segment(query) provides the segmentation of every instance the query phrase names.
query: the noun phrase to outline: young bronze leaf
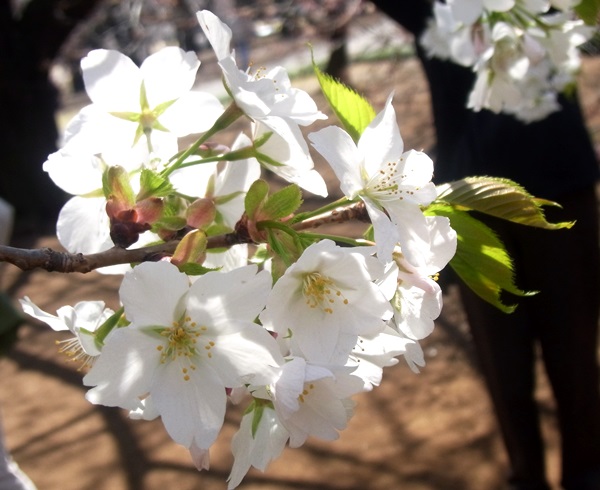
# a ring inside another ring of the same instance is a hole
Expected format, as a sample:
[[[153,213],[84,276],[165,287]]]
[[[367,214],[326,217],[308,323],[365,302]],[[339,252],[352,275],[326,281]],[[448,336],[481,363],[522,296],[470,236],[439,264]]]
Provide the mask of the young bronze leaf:
[[[534,197],[516,183],[507,179],[491,177],[468,177],[463,179],[439,186],[438,200],[450,204],[457,209],[477,211],[524,225],[553,230],[572,227],[574,223],[570,222],[550,223],[546,220],[542,206],[561,206],[557,203]]]

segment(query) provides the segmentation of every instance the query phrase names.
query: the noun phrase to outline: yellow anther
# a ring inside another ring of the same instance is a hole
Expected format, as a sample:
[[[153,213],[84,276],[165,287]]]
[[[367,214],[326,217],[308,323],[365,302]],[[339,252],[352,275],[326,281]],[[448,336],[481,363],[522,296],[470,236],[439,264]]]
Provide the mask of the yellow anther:
[[[333,308],[324,305],[333,305],[336,301],[336,297],[343,298],[343,294],[336,286],[334,281],[328,277],[324,276],[317,272],[307,273],[304,278],[302,291],[307,305],[312,308],[320,307],[325,313],[333,313]],[[349,304],[345,300],[343,304]]]

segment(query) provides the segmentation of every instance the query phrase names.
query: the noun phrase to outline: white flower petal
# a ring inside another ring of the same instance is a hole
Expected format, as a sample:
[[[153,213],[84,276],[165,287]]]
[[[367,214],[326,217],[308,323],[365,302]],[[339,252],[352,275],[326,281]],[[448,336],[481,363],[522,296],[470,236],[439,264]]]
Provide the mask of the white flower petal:
[[[217,57],[218,61],[231,56],[231,51],[230,47],[232,36],[231,29],[225,24],[215,15],[206,9],[196,13],[199,24],[210,43]]]
[[[119,291],[120,297],[125,309],[125,314],[128,320],[138,327],[156,326],[171,327],[172,323],[179,320],[185,311],[183,301],[188,291],[189,283],[187,276],[179,271],[176,267],[168,262],[160,262],[145,262],[137,266],[125,275]]]
[[[26,296],[19,300],[20,303],[24,312],[45,323],[50,326],[53,330],[58,331],[72,330],[74,324],[67,325],[63,314],[63,318],[45,312],[32,302],[29,297]],[[74,318],[74,310],[72,310],[73,315],[72,318]]]
[[[275,339],[262,327],[252,323],[238,324],[239,333],[220,335],[216,341],[214,347],[211,351],[213,355],[211,359],[219,378],[224,386],[232,388],[239,387],[247,384],[264,386],[274,382],[279,372],[278,366],[283,365],[284,361],[280,354]]]
[[[374,119],[363,132],[357,145],[357,148],[364,157],[364,168],[367,175],[372,176],[378,173],[385,164],[389,162],[396,162],[403,152],[404,145],[396,119],[396,114],[392,102],[393,94],[390,94],[383,109]]]
[[[140,112],[140,90],[142,79],[141,72],[131,59],[117,51],[111,50],[98,49],[89,52],[87,56],[81,60],[81,64],[86,91],[91,100],[107,112]]]
[[[90,153],[79,155],[73,155],[67,154],[62,151],[58,151],[48,156],[48,160],[43,165],[43,170],[47,172],[55,184],[69,194],[80,195],[85,194],[102,189],[102,165],[98,158]]]
[[[216,97],[211,94],[197,91],[191,91],[184,94],[159,117],[160,123],[171,132],[180,137],[192,134],[202,133],[210,129],[219,116],[223,113],[223,106]]]
[[[193,51],[184,52],[180,47],[168,46],[156,52],[144,60],[140,68],[150,109],[154,109],[158,105],[165,102],[176,100],[191,89],[196,79],[196,73],[200,64],[197,56]]]
[[[254,435],[253,422],[254,412],[247,413],[243,417],[238,431],[232,438],[231,447],[234,457],[234,463],[228,481],[228,490],[232,490],[238,486],[251,466],[260,470],[265,471],[269,463],[281,454],[289,437],[289,433],[281,424],[274,410],[266,406],[262,410],[260,421]]]
[[[400,238],[400,235],[396,227],[387,214],[382,211],[376,204],[369,199],[363,199],[365,205],[373,226],[375,240],[377,245],[378,255],[379,260],[384,264],[391,261],[392,253]]]
[[[195,370],[189,370],[189,379],[185,380],[182,373],[183,364],[176,360],[164,364],[158,369],[151,390],[154,404],[161,417],[167,431],[173,440],[187,448],[191,447],[193,443],[199,448],[208,449],[216,438],[222,426],[225,413],[227,399],[225,389],[211,370],[201,367]]]
[[[126,327],[113,330],[108,337],[101,354],[96,360],[90,371],[83,379],[84,386],[95,386],[87,392],[86,397],[91,403],[109,406],[117,406],[130,410],[136,410],[144,408],[140,398],[149,391],[156,367],[159,366],[160,352],[156,349],[161,341],[133,328]]]
[[[176,170],[171,174],[169,178],[175,189],[179,192],[186,195],[194,197],[205,197],[210,179],[215,177],[217,166],[217,162],[209,162],[209,163],[190,166]]]
[[[341,183],[340,187],[347,197],[352,198],[362,190],[363,186],[363,182],[360,173],[360,168],[362,164],[362,157],[349,134],[337,126],[329,126],[317,132],[310,133],[308,137],[314,147],[328,162]]]
[[[110,248],[114,245],[110,237],[109,221],[105,209],[107,201],[103,198],[84,198],[76,196],[68,201],[60,211],[57,223],[57,235],[60,242],[69,252],[88,254],[99,252]]]
[[[263,309],[270,291],[271,281],[270,275],[266,270],[256,274],[257,268],[253,264],[226,273],[218,272],[211,272],[199,277],[192,285],[187,300],[187,312],[197,322],[209,325],[219,325],[223,334],[228,332],[224,330],[232,319],[244,322],[252,322]]]

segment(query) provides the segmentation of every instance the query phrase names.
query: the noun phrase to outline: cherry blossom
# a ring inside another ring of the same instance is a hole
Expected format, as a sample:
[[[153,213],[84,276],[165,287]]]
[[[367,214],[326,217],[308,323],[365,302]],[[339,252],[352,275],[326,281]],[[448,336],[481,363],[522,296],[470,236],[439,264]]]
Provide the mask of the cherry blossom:
[[[433,162],[425,153],[413,150],[405,152],[390,94],[384,108],[367,127],[356,144],[347,132],[336,126],[330,126],[315,133],[308,134],[313,145],[328,161],[341,183],[341,189],[350,200],[359,197],[365,204],[373,225],[379,258],[383,262],[389,262],[394,248],[399,242],[404,254],[411,263],[418,265],[426,262],[431,252],[428,247],[429,233],[421,207],[430,203],[437,197],[435,186],[431,181],[433,173]]]
[[[151,395],[153,412],[160,415],[168,433],[175,441],[189,449],[207,450],[215,439],[223,423],[226,401],[226,389],[241,386],[247,383],[268,384],[281,361],[275,342],[265,330],[253,322],[262,309],[270,290],[270,275],[266,272],[256,274],[256,267],[249,266],[225,273],[206,273],[190,285],[189,278],[167,262],[141,264],[125,275],[120,291],[126,317],[131,323],[128,327],[114,330],[108,338],[101,355],[84,379],[84,384],[94,387],[88,391],[87,398],[93,403],[122,407],[133,411],[145,409],[143,399]]]

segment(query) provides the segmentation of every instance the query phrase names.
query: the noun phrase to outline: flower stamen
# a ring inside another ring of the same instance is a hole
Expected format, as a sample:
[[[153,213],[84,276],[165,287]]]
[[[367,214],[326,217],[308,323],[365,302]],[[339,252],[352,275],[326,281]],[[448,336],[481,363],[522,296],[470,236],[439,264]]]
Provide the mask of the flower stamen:
[[[303,282],[302,292],[306,300],[306,304],[311,308],[321,307],[324,312],[330,314],[334,313],[332,306],[341,298],[343,304],[347,305],[349,302],[335,285],[334,281],[327,277],[323,276],[317,272],[313,272],[306,275]]]

